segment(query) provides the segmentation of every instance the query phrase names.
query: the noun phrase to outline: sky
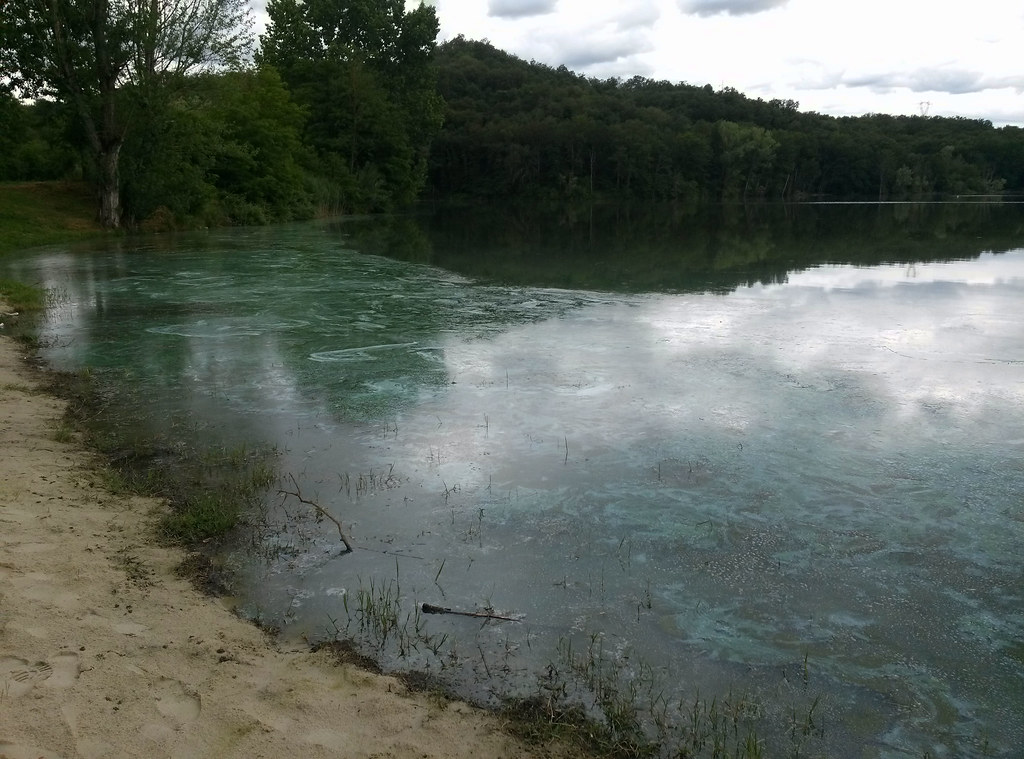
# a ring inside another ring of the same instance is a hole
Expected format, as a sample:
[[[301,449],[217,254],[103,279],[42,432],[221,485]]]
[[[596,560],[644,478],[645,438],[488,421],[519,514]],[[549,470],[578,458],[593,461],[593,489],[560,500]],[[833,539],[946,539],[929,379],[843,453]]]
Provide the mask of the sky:
[[[969,3],[934,0],[612,0],[433,0],[441,25],[440,42],[461,34],[470,39],[483,39],[519,57],[569,69],[599,78],[642,76],[660,80],[734,88],[753,98],[795,100],[801,109],[838,116],[880,113],[981,118],[998,125],[1024,125],[1024,4],[1018,0],[973,0]]]

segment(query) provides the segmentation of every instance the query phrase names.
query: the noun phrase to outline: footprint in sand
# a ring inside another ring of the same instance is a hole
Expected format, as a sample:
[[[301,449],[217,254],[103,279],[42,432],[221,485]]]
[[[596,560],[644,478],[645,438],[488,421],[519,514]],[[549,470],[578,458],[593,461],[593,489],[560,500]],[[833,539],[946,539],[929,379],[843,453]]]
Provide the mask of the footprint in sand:
[[[156,708],[165,717],[182,724],[193,721],[198,718],[201,712],[201,700],[198,694],[190,690],[181,682],[170,678],[161,678],[156,687]]]
[[[33,663],[17,657],[3,656],[0,660],[0,697],[18,698],[31,691],[33,687],[49,678],[53,673],[52,665],[42,661]]]
[[[77,594],[62,590],[51,575],[39,572],[30,572],[19,577],[11,578],[10,582],[13,587],[20,591],[22,595],[29,599],[42,602],[50,606],[68,610],[74,610],[80,605]]]
[[[62,653],[53,657],[48,661],[40,661],[33,663],[19,657],[7,656],[0,657],[0,697],[7,696],[11,698],[17,698],[24,695],[37,685],[45,682],[48,687],[61,689],[70,687],[78,678],[81,670],[78,656],[73,653]]]
[[[0,740],[0,756],[4,759],[63,759],[60,755],[41,749],[29,746],[8,743]]]
[[[52,675],[46,683],[47,687],[61,689],[71,687],[78,678],[81,672],[81,668],[78,655],[70,652],[57,654],[49,659],[52,670]]]

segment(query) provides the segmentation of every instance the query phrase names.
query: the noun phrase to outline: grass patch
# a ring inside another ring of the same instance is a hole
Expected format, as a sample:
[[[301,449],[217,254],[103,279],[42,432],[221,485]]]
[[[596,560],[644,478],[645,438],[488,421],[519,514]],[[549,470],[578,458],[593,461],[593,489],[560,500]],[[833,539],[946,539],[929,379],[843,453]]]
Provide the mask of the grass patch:
[[[27,183],[0,183],[0,258],[28,249],[44,245],[77,241],[99,236],[105,233],[97,222],[94,196],[85,183],[57,182],[31,182]],[[19,312],[38,310],[46,305],[45,293],[39,288],[14,280],[0,277],[0,297],[11,310]]]
[[[218,451],[221,461],[214,465],[203,465],[205,476],[199,489],[189,488],[181,497],[171,501],[171,510],[161,521],[160,528],[163,538],[171,542],[189,545],[220,537],[234,529],[244,515],[259,504],[264,492],[276,479],[276,474],[266,461],[271,454],[261,451],[253,451],[239,460],[237,449],[233,451]],[[188,472],[193,468],[186,466],[183,471]]]
[[[0,256],[28,248],[55,243],[86,239],[104,233],[96,219],[95,197],[85,183],[57,182],[31,182],[27,183],[0,183]]]
[[[38,287],[32,286],[19,281],[0,277],[0,298],[11,311],[19,313],[40,310],[47,304],[44,290]],[[0,318],[3,323],[12,317],[3,314]]]
[[[606,725],[589,717],[581,707],[560,705],[542,696],[509,700],[501,712],[509,732],[530,746],[562,756],[582,756],[609,759],[631,759],[657,756],[661,748],[658,744],[642,740],[626,740]]]
[[[39,394],[40,391],[27,385],[20,383],[4,383],[0,385],[0,391],[7,392],[17,392],[27,394]]]
[[[733,690],[707,698],[697,692],[691,700],[679,694],[667,698],[670,683],[663,672],[659,673],[633,655],[612,654],[601,645],[601,633],[593,633],[588,646],[575,650],[566,639],[559,645],[559,661],[550,663],[546,676],[539,677],[536,695],[507,700],[502,713],[512,734],[550,754],[552,746],[566,749],[571,755],[610,759],[633,759],[643,757],[670,757],[674,759],[765,759],[769,757],[796,759],[825,755],[824,696],[811,693],[806,660],[803,692],[791,692],[782,699]]]
[[[69,425],[63,420],[53,432],[54,441],[67,444],[78,442],[78,437],[75,429]]]
[[[83,444],[103,455],[107,463],[99,470],[103,487],[113,492],[156,497],[166,500],[169,507],[158,523],[158,535],[164,542],[192,547],[227,535],[249,513],[261,506],[265,493],[276,481],[275,452],[264,448],[204,441],[200,429],[173,423],[155,433],[147,433],[152,421],[145,418],[137,403],[125,401],[124,392],[132,384],[89,370],[75,373],[51,373],[48,391],[68,401],[67,409],[56,433],[60,439],[71,440],[78,434]]]

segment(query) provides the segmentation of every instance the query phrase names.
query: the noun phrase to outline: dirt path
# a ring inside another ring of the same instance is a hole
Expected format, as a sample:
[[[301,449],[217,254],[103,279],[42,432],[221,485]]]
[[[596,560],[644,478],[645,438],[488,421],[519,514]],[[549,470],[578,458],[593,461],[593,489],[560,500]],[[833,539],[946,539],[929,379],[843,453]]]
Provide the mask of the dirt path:
[[[446,704],[422,694],[409,694],[399,681],[335,662],[329,654],[286,649],[174,574],[182,555],[153,544],[149,533],[158,502],[112,495],[98,486],[89,453],[54,439],[63,404],[41,392],[12,339],[0,333],[0,759],[131,757],[521,757],[530,755],[502,731],[499,719],[458,703]]]

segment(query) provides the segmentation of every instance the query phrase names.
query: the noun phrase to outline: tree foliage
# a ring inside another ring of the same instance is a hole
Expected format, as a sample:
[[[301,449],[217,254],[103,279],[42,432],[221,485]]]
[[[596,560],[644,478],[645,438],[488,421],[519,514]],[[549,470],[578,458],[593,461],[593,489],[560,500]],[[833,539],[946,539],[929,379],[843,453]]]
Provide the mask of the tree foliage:
[[[0,21],[0,68],[8,74],[7,86],[23,96],[52,98],[73,107],[94,165],[93,177],[99,190],[100,219],[106,226],[115,227],[121,223],[120,184],[120,152],[138,113],[165,97],[193,73],[204,68],[235,65],[246,55],[250,41],[250,18],[247,0],[23,0],[5,3]]]
[[[278,70],[294,97],[309,112],[304,139],[315,153],[322,182],[321,199],[334,210],[387,209],[416,199],[425,181],[429,145],[441,122],[442,104],[437,95],[433,56],[438,26],[433,8],[423,5],[406,12],[404,0],[271,0],[266,7],[270,20],[257,60]]]
[[[0,64],[7,76],[0,91],[0,179],[87,178],[98,187],[102,221],[156,227],[174,224],[261,223],[327,213],[394,209],[424,196],[545,201],[612,199],[684,203],[825,197],[877,200],[1024,191],[1024,130],[969,119],[872,115],[842,119],[801,111],[794,101],[751,99],[732,89],[633,78],[599,80],[517,58],[488,44],[458,38],[436,47],[437,17],[429,5],[407,10],[404,0],[269,0],[270,22],[254,65],[241,65],[247,50],[248,0],[0,0]]]
[[[442,196],[559,198],[600,197],[688,201],[737,201],[770,198],[798,199],[822,196],[879,200],[946,194],[980,194],[1006,190],[1024,191],[1024,131],[1018,128],[995,129],[988,122],[965,119],[870,115],[854,118],[837,118],[799,111],[794,101],[751,99],[734,90],[639,78],[599,80],[519,59],[488,44],[459,37],[438,48],[439,90],[448,105],[444,127],[433,144],[430,169],[431,190]]]
[[[308,217],[312,212],[312,201],[304,165],[310,161],[300,139],[305,114],[291,100],[278,75],[272,69],[254,69],[195,77],[187,91],[146,111],[125,143],[122,172],[126,215],[131,223],[160,227],[176,222],[188,225],[257,224]]]
[[[73,146],[76,140],[71,115],[58,103],[42,100],[30,104],[22,103],[11,95],[0,92],[0,180],[46,180],[77,179],[81,176],[80,154]]]

